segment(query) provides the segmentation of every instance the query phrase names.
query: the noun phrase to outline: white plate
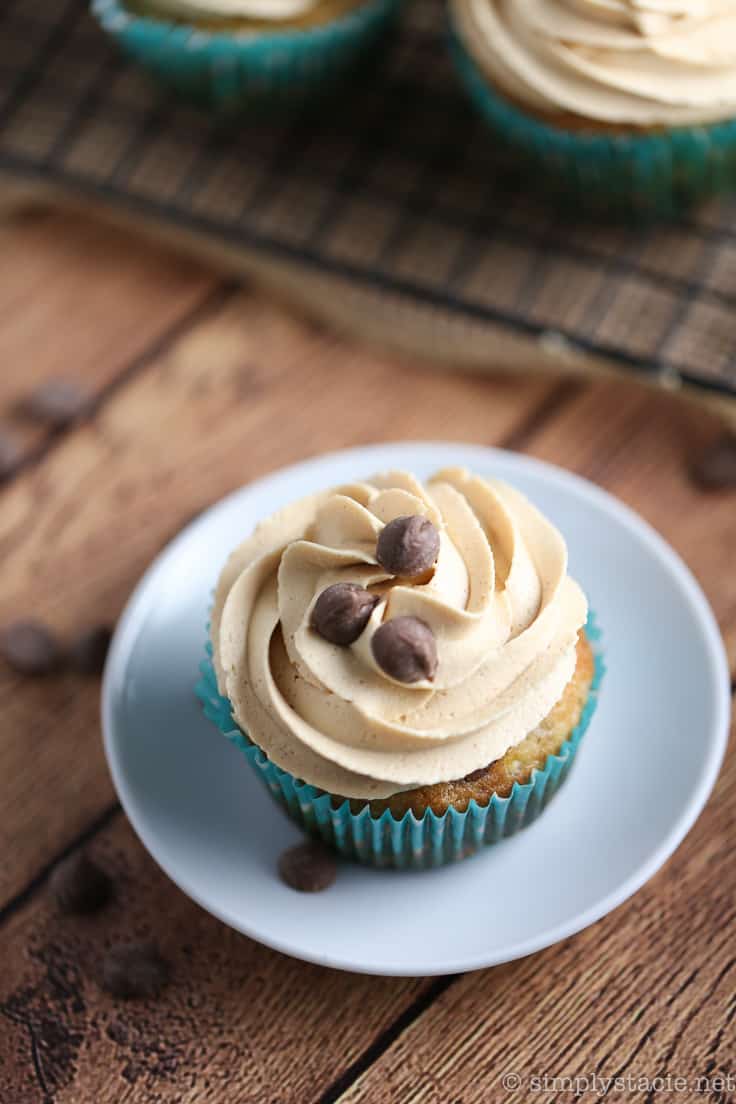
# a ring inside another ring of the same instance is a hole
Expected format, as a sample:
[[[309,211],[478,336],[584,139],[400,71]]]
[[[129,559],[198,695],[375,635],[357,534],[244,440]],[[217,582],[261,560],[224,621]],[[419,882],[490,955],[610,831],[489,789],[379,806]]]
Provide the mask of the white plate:
[[[448,974],[501,963],[534,952],[582,929],[620,904],[650,878],[674,851],[699,814],[714,784],[726,745],[730,703],[728,671],[721,639],[706,600],[687,568],[655,532],[635,514],[587,481],[532,459],[482,447],[421,443],[360,448],[313,459],[265,478],[229,496],[185,529],[153,564],[134,593],[116,632],[103,685],[104,742],[113,779],[126,813],[145,846],[173,881],[208,911],[254,939],[302,959],[349,970],[396,975]],[[278,853],[299,838],[298,831],[272,801],[243,758],[202,715],[193,690],[202,653],[211,591],[224,556],[265,514],[306,493],[390,467],[405,467],[422,477],[451,463],[506,479],[520,488],[557,524],[569,543],[571,571],[585,589],[602,627],[608,669],[598,708],[565,788],[540,819],[526,831],[458,865],[430,872],[380,872],[344,863],[335,886],[323,894],[300,895],[282,885],[275,871]]]

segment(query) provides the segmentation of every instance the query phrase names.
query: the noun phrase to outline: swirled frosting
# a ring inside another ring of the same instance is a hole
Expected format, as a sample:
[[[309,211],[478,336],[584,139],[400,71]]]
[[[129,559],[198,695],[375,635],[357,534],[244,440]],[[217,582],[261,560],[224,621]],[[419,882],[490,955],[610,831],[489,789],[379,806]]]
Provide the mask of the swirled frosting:
[[[387,797],[400,790],[459,778],[494,761],[535,728],[557,702],[575,669],[575,642],[588,610],[580,587],[567,574],[567,548],[558,531],[519,492],[496,480],[479,478],[462,469],[446,469],[423,485],[407,472],[393,471],[303,499],[267,519],[229,557],[218,582],[212,621],[214,658],[220,690],[230,699],[235,719],[276,764],[328,792],[356,798]],[[401,685],[376,666],[370,639],[384,620],[403,615],[418,617],[430,627],[437,642],[438,666],[433,680]],[[439,554],[430,577],[412,585],[388,575],[375,559],[376,541],[383,527],[395,517],[420,514],[430,518],[439,532]],[[346,648],[329,643],[311,628],[311,611],[322,590],[337,582],[353,582],[381,596],[360,638]]]
[[[465,46],[493,83],[513,100],[545,114],[572,113],[579,118],[612,124],[648,127],[660,125],[673,126],[714,121],[736,116],[736,0],[452,0],[456,26]]]

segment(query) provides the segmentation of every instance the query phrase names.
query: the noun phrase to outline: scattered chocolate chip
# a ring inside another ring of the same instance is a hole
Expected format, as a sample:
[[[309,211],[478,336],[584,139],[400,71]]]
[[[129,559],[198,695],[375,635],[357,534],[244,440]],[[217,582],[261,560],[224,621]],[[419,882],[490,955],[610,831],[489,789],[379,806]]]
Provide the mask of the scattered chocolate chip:
[[[58,377],[45,381],[19,403],[19,413],[31,419],[56,428],[61,428],[75,422],[86,414],[90,407],[90,395],[77,381]]]
[[[333,644],[348,645],[354,642],[363,631],[379,599],[364,588],[354,583],[337,583],[328,587],[321,593],[312,610],[311,621],[312,628],[321,636]]]
[[[429,519],[420,515],[397,517],[387,524],[381,532],[377,542],[376,557],[380,565],[393,575],[408,578],[416,578],[430,570],[435,563],[439,554],[440,540],[437,529]]]
[[[401,616],[384,622],[375,633],[372,640],[372,648],[374,657],[379,666],[390,676],[400,682],[412,683],[425,679],[432,680],[436,672],[438,660],[434,634],[427,624],[420,619],[408,616]]]
[[[126,998],[143,998],[156,996],[166,984],[169,978],[169,965],[160,954],[155,944],[151,942],[140,942],[115,946],[107,953],[103,965],[103,987],[115,997]]]
[[[65,913],[91,913],[103,907],[112,897],[112,881],[105,872],[82,852],[78,851],[61,861],[54,869],[49,880],[49,889],[59,908]]]
[[[279,874],[286,884],[297,891],[307,893],[323,891],[334,883],[337,872],[337,865],[331,852],[321,843],[309,841],[290,848],[283,852],[278,861]]]
[[[31,676],[44,676],[58,669],[62,660],[62,650],[55,637],[46,626],[36,620],[23,620],[11,624],[0,631],[0,653],[16,672]]]
[[[103,670],[112,635],[111,629],[105,625],[99,625],[86,630],[73,640],[69,648],[69,659],[73,668],[82,674],[93,675],[100,675]]]
[[[736,487],[736,432],[728,432],[721,437],[704,451],[697,459],[690,470],[693,480],[705,489],[714,490]]]
[[[21,458],[21,452],[20,445],[13,436],[4,429],[0,429],[0,481],[4,480],[12,476],[20,464]]]

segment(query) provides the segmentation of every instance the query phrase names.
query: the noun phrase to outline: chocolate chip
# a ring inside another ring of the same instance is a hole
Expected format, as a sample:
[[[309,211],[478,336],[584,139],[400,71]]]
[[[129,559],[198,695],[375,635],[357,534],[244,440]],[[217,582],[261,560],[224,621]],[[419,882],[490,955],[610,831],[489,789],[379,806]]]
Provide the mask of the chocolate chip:
[[[20,445],[12,435],[4,429],[0,431],[0,481],[8,478],[14,474],[20,463],[21,459],[21,452]]]
[[[55,637],[42,623],[34,620],[23,620],[11,624],[0,631],[0,652],[13,669],[19,673],[31,676],[44,676],[58,669],[62,659],[62,651]]]
[[[725,434],[703,452],[694,463],[691,470],[691,475],[695,482],[705,489],[714,490],[736,487],[736,432],[730,432]]]
[[[61,428],[75,422],[86,414],[90,407],[90,395],[77,381],[58,377],[48,380],[43,383],[19,403],[19,413],[29,418],[56,428]]]
[[[431,680],[435,676],[438,661],[435,637],[429,626],[420,619],[408,616],[400,616],[383,623],[373,636],[372,647],[374,657],[379,666],[390,676],[400,682],[412,683],[425,679]]]
[[[334,883],[337,872],[337,865],[331,852],[323,845],[317,842],[311,841],[291,847],[282,853],[278,861],[279,874],[286,884],[297,891],[307,893],[323,891]]]
[[[408,578],[416,578],[428,571],[435,563],[439,554],[440,540],[437,529],[429,519],[420,515],[396,517],[384,527],[379,536],[376,551],[376,557],[380,565],[393,575]]]
[[[63,860],[54,868],[49,880],[49,889],[60,910],[67,913],[91,913],[103,907],[112,897],[112,881],[105,872],[82,852],[78,851]]]
[[[99,625],[86,630],[73,640],[69,649],[69,659],[72,666],[81,674],[94,675],[100,675],[103,670],[112,635],[111,629],[105,625]]]
[[[169,978],[169,965],[160,954],[155,944],[151,942],[140,942],[115,946],[107,953],[103,965],[103,987],[115,997],[126,998],[142,998],[156,996],[166,984]]]
[[[354,642],[363,631],[379,599],[364,588],[354,583],[337,583],[328,587],[321,593],[312,610],[311,621],[312,628],[321,636],[329,642],[340,645],[348,645]]]

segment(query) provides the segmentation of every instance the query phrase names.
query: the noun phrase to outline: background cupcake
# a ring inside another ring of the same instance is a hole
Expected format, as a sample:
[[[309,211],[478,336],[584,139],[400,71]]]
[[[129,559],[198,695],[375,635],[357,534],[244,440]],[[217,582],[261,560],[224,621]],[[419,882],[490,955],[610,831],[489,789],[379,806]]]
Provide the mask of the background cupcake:
[[[119,0],[93,0],[92,9],[105,30],[114,36],[121,48],[160,80],[194,102],[229,114],[254,106],[260,109],[302,105],[343,83],[397,17],[402,0],[191,0],[143,0],[126,4]]]
[[[480,111],[502,138],[545,174],[545,181],[572,204],[643,214],[669,214],[707,194],[736,186],[736,3],[708,0],[693,6],[677,0],[643,0],[635,5],[620,0],[492,0],[451,0],[453,50],[459,73]]]
[[[200,693],[210,717],[240,746],[274,795],[306,830],[319,835],[346,855],[379,865],[431,866],[463,856],[532,822],[564,779],[591,714],[600,673],[583,630],[588,616],[586,597],[568,574],[564,539],[525,498],[505,485],[450,468],[423,485],[407,473],[393,472],[300,501],[264,522],[230,557],[219,579],[211,629],[214,670],[206,663]]]

